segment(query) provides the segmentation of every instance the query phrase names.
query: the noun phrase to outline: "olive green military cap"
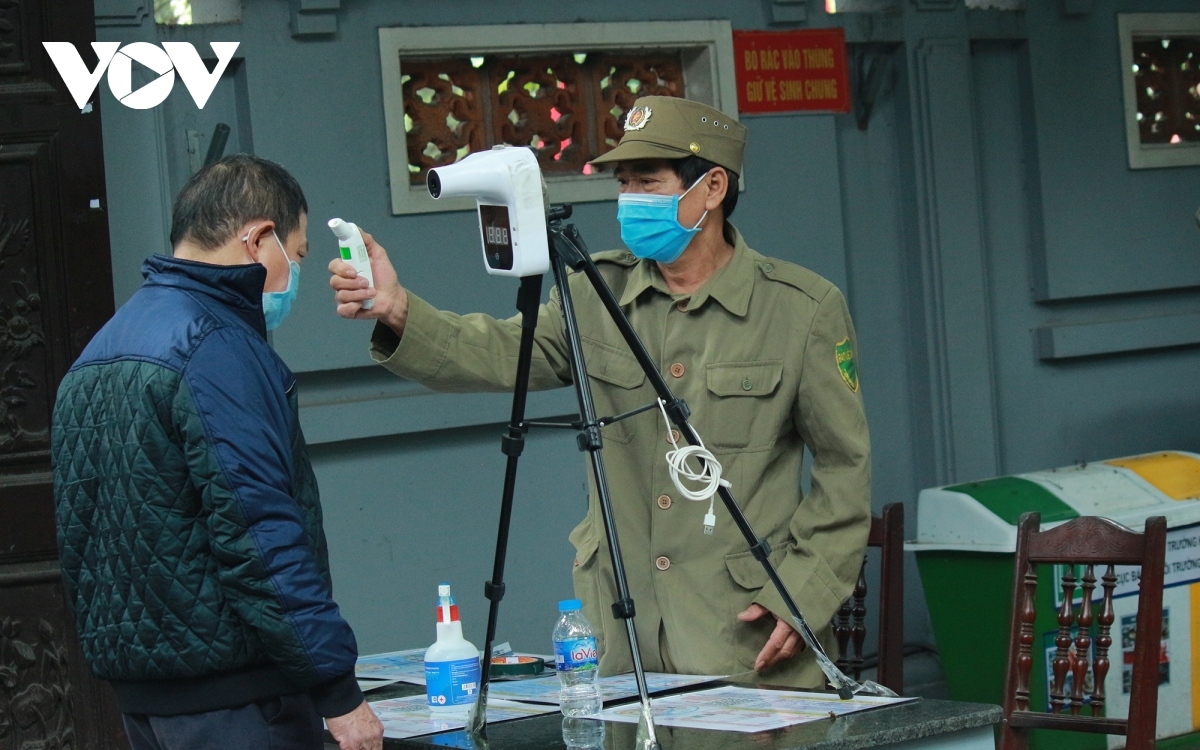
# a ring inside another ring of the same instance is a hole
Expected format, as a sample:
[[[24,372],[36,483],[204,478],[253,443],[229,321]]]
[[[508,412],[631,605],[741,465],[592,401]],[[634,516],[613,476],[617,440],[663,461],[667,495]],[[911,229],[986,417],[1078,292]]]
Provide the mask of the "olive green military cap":
[[[708,105],[676,97],[660,96],[646,96],[638,99],[626,115],[623,137],[615,148],[590,162],[596,164],[639,159],[679,159],[695,155],[741,175],[747,129],[730,116]]]

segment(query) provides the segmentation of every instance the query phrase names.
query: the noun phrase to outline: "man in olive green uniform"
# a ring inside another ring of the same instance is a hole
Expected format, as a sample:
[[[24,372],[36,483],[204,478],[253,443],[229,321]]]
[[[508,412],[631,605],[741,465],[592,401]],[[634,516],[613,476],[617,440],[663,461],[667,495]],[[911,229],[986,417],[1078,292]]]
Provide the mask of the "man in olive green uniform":
[[[674,392],[690,404],[693,424],[722,467],[752,527],[772,545],[771,561],[818,636],[830,646],[829,620],[856,582],[870,524],[869,440],[854,359],[855,334],[843,295],[830,282],[799,266],[759,255],[726,220],[736,203],[746,128],[709,106],[674,98],[643,97],[628,114],[621,144],[595,162],[616,163],[621,195],[617,214],[629,249],[596,254],[595,261]],[[710,504],[683,499],[669,477],[664,455],[671,447],[661,414],[656,409],[603,428],[604,454],[619,537],[637,614],[635,621],[645,669],[680,673],[743,674],[755,669],[764,681],[793,686],[821,687],[824,677],[789,623],[787,610],[726,511],[717,506],[715,531],[705,535],[703,519]],[[339,259],[329,264],[341,316],[378,319],[369,351],[385,368],[439,391],[504,391],[513,389],[520,317],[504,320],[440,311],[401,286],[383,248],[368,240],[376,284],[373,290]],[[598,415],[615,415],[653,402],[656,395],[584,276],[570,275]],[[603,673],[632,669],[624,626],[610,615],[616,589],[592,476],[588,512],[569,537],[576,548],[574,584],[589,620],[597,627]],[[535,389],[562,387],[572,382],[557,290],[540,310],[530,385]],[[811,491],[801,497],[801,470],[805,445],[813,455]],[[369,312],[359,304],[370,297],[377,301]]]

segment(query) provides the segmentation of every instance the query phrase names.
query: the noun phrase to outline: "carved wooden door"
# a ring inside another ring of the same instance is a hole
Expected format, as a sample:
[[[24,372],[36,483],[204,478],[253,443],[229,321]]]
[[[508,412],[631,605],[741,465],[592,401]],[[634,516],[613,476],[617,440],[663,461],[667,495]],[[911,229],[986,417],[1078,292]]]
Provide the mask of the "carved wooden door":
[[[0,0],[0,748],[7,750],[45,750],[126,747],[109,687],[91,678],[81,656],[69,609],[63,594],[56,550],[49,448],[50,419],[58,383],[92,335],[112,314],[113,303],[98,97],[81,113],[42,47],[42,41],[72,41],[91,69],[97,64],[89,43],[95,39],[93,0]]]

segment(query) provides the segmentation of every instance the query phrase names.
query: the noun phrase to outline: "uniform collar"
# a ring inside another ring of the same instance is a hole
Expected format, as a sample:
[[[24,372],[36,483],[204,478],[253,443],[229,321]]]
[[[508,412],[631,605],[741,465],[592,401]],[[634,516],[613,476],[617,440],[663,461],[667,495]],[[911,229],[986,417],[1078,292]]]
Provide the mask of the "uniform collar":
[[[698,309],[711,297],[732,314],[742,317],[746,315],[753,285],[753,251],[748,247],[739,231],[734,228],[734,252],[730,261],[689,298],[688,309]],[[648,289],[652,288],[665,295],[673,296],[667,288],[655,261],[642,259],[633,267],[620,300],[621,307],[630,304]]]

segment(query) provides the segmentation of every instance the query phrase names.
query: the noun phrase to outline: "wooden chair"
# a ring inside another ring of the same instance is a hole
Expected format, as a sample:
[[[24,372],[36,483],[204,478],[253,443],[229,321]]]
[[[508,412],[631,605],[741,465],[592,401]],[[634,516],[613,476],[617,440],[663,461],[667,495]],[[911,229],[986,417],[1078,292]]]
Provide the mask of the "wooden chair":
[[[1166,522],[1162,516],[1148,518],[1142,535],[1103,517],[1083,516],[1047,531],[1040,531],[1040,514],[1025,513],[1018,524],[1008,662],[1003,699],[1004,718],[1002,744],[1003,750],[1023,750],[1028,744],[1027,729],[1038,728],[1125,735],[1127,750],[1153,750],[1155,737],[1161,631]],[[1105,679],[1110,667],[1109,650],[1113,643],[1112,628],[1115,617],[1112,601],[1116,585],[1115,564],[1142,566],[1128,720],[1104,717]],[[1034,622],[1038,564],[1064,564],[1068,566],[1062,578],[1063,602],[1058,611],[1057,650],[1052,662],[1053,679],[1050,690],[1051,713],[1030,711],[1030,682],[1032,665],[1036,657]],[[1085,678],[1089,668],[1087,653],[1094,646],[1090,715],[1083,715]],[[1072,601],[1076,586],[1075,565],[1085,565],[1078,618]],[[1098,614],[1093,615],[1093,596],[1097,585],[1096,564],[1108,566],[1099,580],[1103,595]],[[1073,677],[1073,687],[1068,695],[1065,682],[1069,672]],[[1098,625],[1093,643],[1092,624]],[[1072,637],[1072,627],[1077,624],[1078,632]]]
[[[877,682],[902,695],[903,689],[903,654],[904,582],[903,578],[904,508],[900,502],[884,506],[882,517],[873,515],[867,546],[881,548],[881,561]],[[862,651],[866,636],[865,624],[867,587],[865,574],[866,556],[854,591],[830,621],[839,648],[838,667],[856,680],[860,680],[863,667]]]

